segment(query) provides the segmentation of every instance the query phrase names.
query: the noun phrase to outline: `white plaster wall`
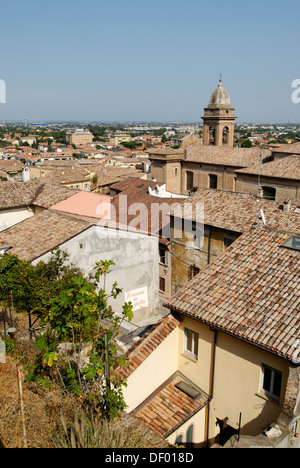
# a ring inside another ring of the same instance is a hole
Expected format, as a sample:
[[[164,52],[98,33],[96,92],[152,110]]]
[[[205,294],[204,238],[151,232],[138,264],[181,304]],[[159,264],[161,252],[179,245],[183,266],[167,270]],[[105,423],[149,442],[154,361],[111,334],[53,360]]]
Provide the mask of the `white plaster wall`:
[[[97,261],[104,260],[110,260],[114,261],[116,265],[111,267],[112,272],[108,275],[106,283],[106,290],[109,291],[113,283],[116,281],[119,287],[123,290],[116,300],[112,300],[111,303],[115,311],[120,313],[125,300],[125,292],[141,288],[147,288],[148,298],[148,307],[143,309],[134,311],[134,322],[139,323],[149,318],[158,314],[159,310],[158,281],[158,238],[138,233],[132,233],[125,231],[118,231],[100,226],[92,226],[92,227],[64,243],[60,245],[60,249],[68,253],[70,257],[69,261],[79,268],[85,274],[95,273],[94,268]],[[47,261],[51,256],[51,252],[40,257],[33,262],[34,265],[40,260]]]
[[[0,232],[28,218],[29,218],[34,215],[33,211],[30,210],[26,208],[22,209],[17,209],[0,211]]]

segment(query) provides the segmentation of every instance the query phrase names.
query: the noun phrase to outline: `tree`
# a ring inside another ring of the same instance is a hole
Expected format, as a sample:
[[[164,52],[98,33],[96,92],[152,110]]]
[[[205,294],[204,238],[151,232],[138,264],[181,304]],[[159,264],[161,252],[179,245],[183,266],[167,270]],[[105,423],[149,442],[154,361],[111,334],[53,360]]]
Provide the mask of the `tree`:
[[[127,383],[115,373],[114,369],[126,364],[126,359],[117,353],[115,339],[123,319],[132,320],[132,303],[124,303],[121,316],[115,314],[110,302],[118,296],[122,291],[115,282],[108,293],[106,289],[106,279],[114,263],[110,260],[101,260],[95,264],[95,273],[86,278],[77,268],[67,263],[68,255],[55,248],[48,263],[40,262],[35,266],[12,255],[0,256],[0,285],[3,302],[10,305],[13,298],[15,312],[27,312],[29,319],[29,330],[32,330],[32,314],[36,315],[45,330],[36,340],[37,358],[28,370],[26,379],[45,385],[55,384],[64,392],[70,392],[78,396],[83,405],[97,410],[104,417],[111,419],[118,415],[125,407],[122,388]],[[88,360],[82,360],[83,345],[89,347]]]
[[[241,147],[247,148],[248,146],[248,148],[253,146],[252,142],[250,141],[252,140],[246,139],[242,139],[241,142]]]
[[[113,372],[115,368],[126,364],[126,358],[118,355],[115,340],[116,334],[123,319],[132,320],[132,304],[126,302],[123,306],[122,316],[117,316],[109,304],[111,298],[115,299],[120,294],[121,290],[115,282],[108,294],[105,289],[106,278],[110,271],[110,266],[115,264],[111,261],[101,261],[96,264],[94,277],[88,280],[81,274],[75,277],[68,288],[61,290],[59,294],[51,298],[49,302],[49,311],[43,322],[48,325],[47,333],[38,342],[39,348],[42,352],[42,364],[40,359],[38,363],[38,375],[42,373],[51,380],[61,384],[63,390],[73,392],[81,398],[82,404],[92,406],[105,418],[111,419],[118,415],[126,407],[123,396],[122,388],[126,381]],[[82,345],[90,341],[90,350],[87,362],[82,361]],[[63,344],[64,352],[58,347]],[[99,287],[102,280],[104,287]]]
[[[34,314],[40,319],[47,310],[47,306],[50,299],[66,286],[71,279],[80,271],[72,265],[67,265],[68,255],[58,249],[54,249],[48,263],[40,262],[35,266],[28,262],[13,255],[5,255],[0,258],[0,292],[3,303],[11,309],[12,303],[16,312],[26,312],[28,316],[29,330],[31,335],[32,329],[32,315]]]
[[[94,174],[91,178],[91,182],[93,185],[97,185],[98,181],[98,174]]]

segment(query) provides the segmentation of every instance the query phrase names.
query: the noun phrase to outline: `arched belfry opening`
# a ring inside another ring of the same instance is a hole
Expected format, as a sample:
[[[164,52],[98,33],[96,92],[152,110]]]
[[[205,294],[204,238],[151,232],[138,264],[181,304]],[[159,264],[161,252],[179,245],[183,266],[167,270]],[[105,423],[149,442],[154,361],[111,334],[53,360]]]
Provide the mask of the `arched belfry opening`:
[[[236,118],[234,114],[234,109],[231,105],[229,95],[227,91],[223,86],[221,77],[220,77],[218,86],[212,93],[208,106],[204,109],[203,122],[203,145],[228,146],[233,146],[234,138],[234,122]]]
[[[228,142],[229,130],[228,126],[225,126],[223,129],[223,145],[228,145]]]
[[[215,127],[211,126],[209,128],[209,132],[210,136],[209,143],[211,145],[215,145]]]

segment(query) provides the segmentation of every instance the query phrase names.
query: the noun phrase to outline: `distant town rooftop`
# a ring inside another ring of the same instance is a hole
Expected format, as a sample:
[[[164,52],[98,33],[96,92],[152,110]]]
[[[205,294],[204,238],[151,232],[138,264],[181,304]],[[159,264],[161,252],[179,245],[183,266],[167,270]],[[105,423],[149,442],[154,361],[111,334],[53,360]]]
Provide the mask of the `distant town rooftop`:
[[[89,130],[77,128],[78,129],[70,130],[66,133],[68,134],[91,134],[91,132]]]

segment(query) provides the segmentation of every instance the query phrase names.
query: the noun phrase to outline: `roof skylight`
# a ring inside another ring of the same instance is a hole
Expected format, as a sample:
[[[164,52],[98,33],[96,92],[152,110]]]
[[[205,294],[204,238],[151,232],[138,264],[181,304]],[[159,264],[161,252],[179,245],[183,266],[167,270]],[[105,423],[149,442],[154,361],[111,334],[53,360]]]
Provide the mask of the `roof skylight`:
[[[300,251],[300,236],[291,236],[290,238],[285,241],[282,245],[282,247],[285,247],[291,249]]]

